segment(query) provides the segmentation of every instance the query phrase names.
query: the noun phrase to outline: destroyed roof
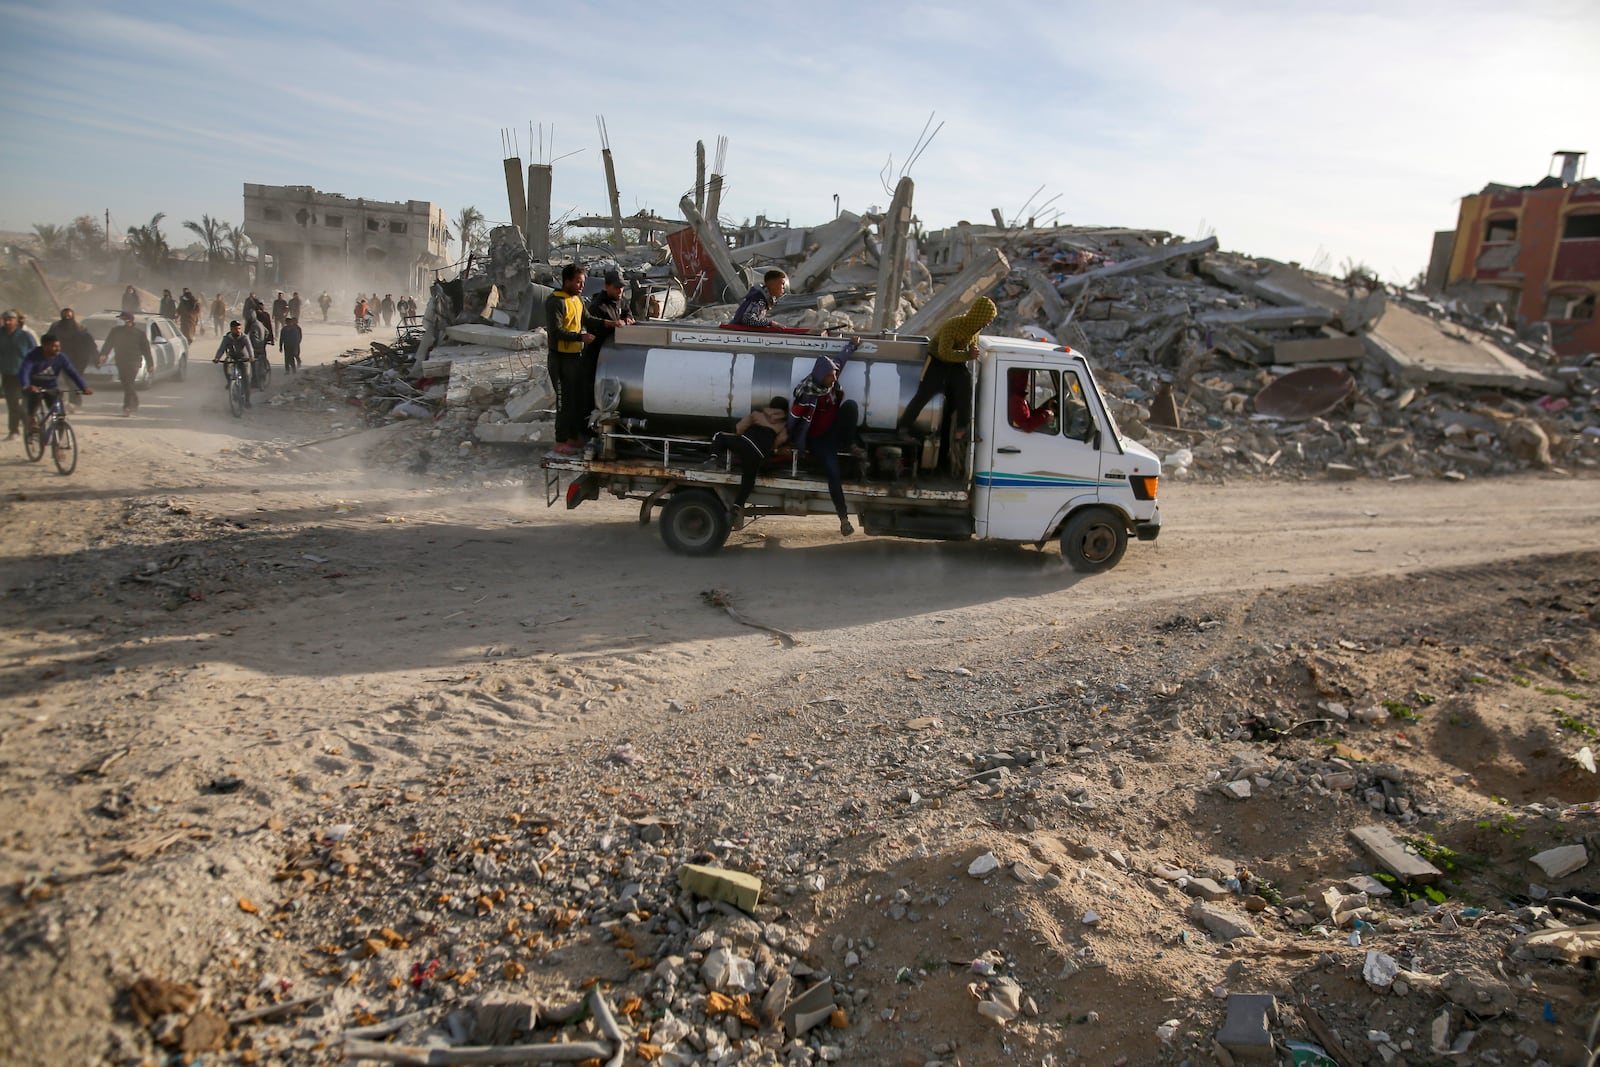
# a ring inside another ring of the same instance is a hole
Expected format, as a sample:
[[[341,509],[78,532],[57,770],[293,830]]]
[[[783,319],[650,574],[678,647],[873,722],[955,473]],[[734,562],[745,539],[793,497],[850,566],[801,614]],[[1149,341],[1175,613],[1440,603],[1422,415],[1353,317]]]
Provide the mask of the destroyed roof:
[[[1522,191],[1531,191],[1556,188],[1575,188],[1600,189],[1600,178],[1590,177],[1566,184],[1558,175],[1549,175],[1532,184],[1514,185],[1492,182],[1486,184],[1477,195],[1491,195]]]

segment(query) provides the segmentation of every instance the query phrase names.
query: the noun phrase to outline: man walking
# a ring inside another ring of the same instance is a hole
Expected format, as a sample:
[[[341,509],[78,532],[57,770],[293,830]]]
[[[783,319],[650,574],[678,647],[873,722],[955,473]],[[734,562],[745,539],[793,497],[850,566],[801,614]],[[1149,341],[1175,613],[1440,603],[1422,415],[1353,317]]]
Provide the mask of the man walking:
[[[61,308],[61,316],[48,331],[60,341],[62,354],[66,357],[80,375],[94,362],[97,354],[97,346],[91,334],[76,320],[73,308]],[[75,393],[69,400],[69,406],[76,407],[77,398]]]
[[[300,368],[301,362],[300,356],[303,333],[297,318],[291,315],[279,333],[278,343],[283,356],[286,375],[294,373]]]
[[[328,322],[328,313],[332,303],[332,299],[325,289],[319,297],[317,302],[321,312],[323,322]]]
[[[224,332],[224,323],[227,316],[228,309],[220,291],[215,296],[210,308],[210,312],[215,332],[220,338]]]
[[[3,385],[8,418],[7,441],[17,437],[22,426],[23,411],[21,385],[19,375],[23,359],[38,346],[37,336],[23,326],[20,311],[9,309],[0,314],[0,381]]]
[[[144,329],[134,325],[134,313],[125,311],[119,315],[123,322],[110,331],[100,350],[98,364],[103,366],[108,354],[112,355],[123,391],[123,417],[132,416],[139,409],[139,399],[136,384],[140,372],[144,365],[152,360],[152,351],[149,337]]]
[[[298,321],[301,317],[302,301],[299,292],[294,290],[288,303],[288,318]]]
[[[272,304],[271,309],[272,328],[274,336],[280,333],[283,325],[289,314],[288,303],[282,291],[278,291]]]
[[[189,345],[193,343],[199,324],[201,313],[201,303],[188,287],[184,287],[177,303],[178,320],[181,331]]]
[[[379,310],[385,327],[390,327],[395,310],[395,303],[391,294],[386,293],[379,306]]]
[[[141,298],[134,286],[130,284],[126,287],[121,299],[121,309],[125,312],[138,312],[142,310],[141,303]]]

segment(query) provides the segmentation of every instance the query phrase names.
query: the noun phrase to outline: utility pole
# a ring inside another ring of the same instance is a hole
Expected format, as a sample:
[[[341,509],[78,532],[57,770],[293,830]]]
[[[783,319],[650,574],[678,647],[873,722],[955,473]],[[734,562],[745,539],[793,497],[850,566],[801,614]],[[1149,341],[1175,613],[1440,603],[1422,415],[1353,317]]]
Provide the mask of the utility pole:
[[[108,257],[110,253],[110,224],[109,209],[105,209],[105,230],[106,250]]]

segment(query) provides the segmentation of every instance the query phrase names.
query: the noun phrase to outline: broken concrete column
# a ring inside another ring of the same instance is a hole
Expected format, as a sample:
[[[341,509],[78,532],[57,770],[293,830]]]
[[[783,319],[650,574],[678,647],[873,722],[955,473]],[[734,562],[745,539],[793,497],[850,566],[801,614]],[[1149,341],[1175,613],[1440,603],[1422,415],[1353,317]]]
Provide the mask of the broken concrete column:
[[[1069,309],[1054,286],[1038,267],[1030,265],[1024,272],[1030,288],[1030,292],[1039,300],[1040,309],[1053,331],[1059,331],[1067,322]]]
[[[976,252],[966,269],[943,286],[909,319],[901,325],[898,332],[904,335],[928,335],[948,316],[969,306],[978,296],[983,295],[1006,276],[1010,268],[1009,261],[999,250],[990,248]]]
[[[1007,228],[1003,214],[1000,209],[996,207],[991,209],[992,216],[995,226],[1003,230]]]
[[[725,240],[718,227],[706,217],[701,215],[688,195],[680,200],[680,207],[691,226],[695,231],[703,250],[711,260],[717,272],[717,293],[721,299],[731,302],[741,301],[749,284],[732,259]]]
[[[613,245],[620,251],[625,245],[620,210],[620,195],[616,177],[613,155],[609,148],[602,149],[602,155],[606,177],[613,229],[612,236]]]
[[[720,202],[723,185],[723,177],[719,174],[714,174],[710,177],[705,210],[705,217],[720,225]]]
[[[694,188],[694,202],[697,209],[704,213],[706,199],[706,169],[705,146],[703,141],[696,141],[696,170]]]
[[[853,213],[844,210],[836,219],[812,231],[811,235],[819,240],[819,248],[790,274],[792,289],[797,292],[812,291],[827,275],[833,265],[860,246],[864,233],[864,220]]]
[[[528,201],[526,238],[531,257],[538,262],[548,262],[550,254],[549,234],[551,217],[552,166],[534,164],[528,166]]]
[[[518,228],[522,233],[526,233],[527,223],[527,202],[523,182],[522,163],[520,157],[511,157],[503,161],[512,225]]]
[[[1328,310],[1319,306],[1300,306],[1270,307],[1207,312],[1195,316],[1195,321],[1201,325],[1214,327],[1233,326],[1251,329],[1272,329],[1315,328],[1323,326],[1332,321],[1333,317]]]
[[[1218,246],[1218,240],[1213,236],[1199,241],[1165,247],[1146,255],[1112,264],[1070,277],[1056,288],[1058,292],[1064,299],[1097,280],[1127,274],[1133,274],[1160,269],[1170,264],[1189,258],[1196,257],[1215,250]]]
[[[905,273],[912,210],[913,180],[904,176],[898,184],[889,208],[879,225],[881,241],[877,290],[871,329],[875,332],[891,330],[897,326],[900,294]]]

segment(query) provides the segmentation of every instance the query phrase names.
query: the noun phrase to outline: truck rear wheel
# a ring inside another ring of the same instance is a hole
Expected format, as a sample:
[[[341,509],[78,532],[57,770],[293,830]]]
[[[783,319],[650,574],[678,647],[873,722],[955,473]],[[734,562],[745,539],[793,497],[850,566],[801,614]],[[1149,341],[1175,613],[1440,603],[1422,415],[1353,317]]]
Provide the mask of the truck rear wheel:
[[[688,490],[675,493],[663,507],[660,516],[661,536],[666,545],[676,553],[693,556],[712,554],[721,548],[729,536],[730,522],[726,508],[717,494],[704,490]]]
[[[1121,560],[1127,546],[1127,532],[1125,524],[1119,515],[1106,508],[1092,507],[1075,513],[1064,525],[1061,536],[1061,549],[1063,557],[1074,570],[1083,573],[1098,573],[1111,569]]]

